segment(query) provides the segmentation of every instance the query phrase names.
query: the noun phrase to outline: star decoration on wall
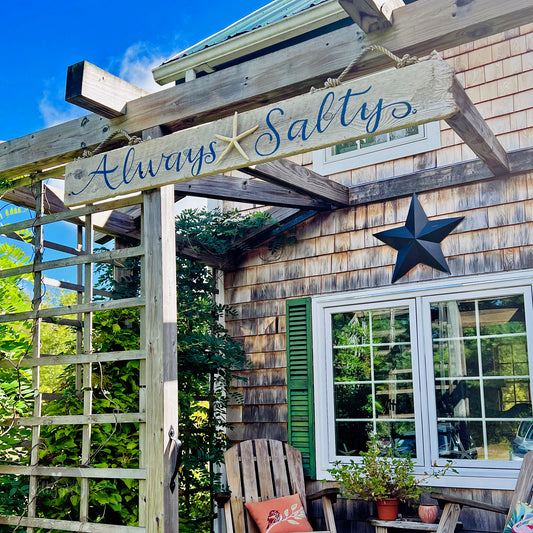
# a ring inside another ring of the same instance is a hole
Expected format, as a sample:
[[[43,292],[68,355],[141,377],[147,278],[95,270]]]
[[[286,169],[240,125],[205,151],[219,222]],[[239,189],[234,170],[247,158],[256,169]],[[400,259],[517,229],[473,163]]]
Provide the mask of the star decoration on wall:
[[[233,122],[233,126],[232,137],[223,136],[221,135],[215,134],[215,137],[218,139],[229,143],[222,154],[218,158],[215,162],[215,164],[219,164],[234,147],[246,161],[251,161],[247,155],[240,145],[239,141],[257,130],[259,126],[258,125],[238,135],[238,114],[239,113],[235,112]]]
[[[465,217],[460,217],[429,221],[416,195],[413,194],[405,226],[374,234],[375,237],[398,251],[396,263],[392,278],[392,284],[406,274],[415,266],[420,263],[427,265],[443,272],[450,273],[450,271],[441,249],[441,241],[450,234]]]

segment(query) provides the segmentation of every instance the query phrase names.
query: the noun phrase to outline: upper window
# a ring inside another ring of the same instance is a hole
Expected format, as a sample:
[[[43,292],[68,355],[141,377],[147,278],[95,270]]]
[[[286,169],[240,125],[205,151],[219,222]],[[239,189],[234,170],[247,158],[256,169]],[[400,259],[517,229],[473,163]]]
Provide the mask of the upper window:
[[[462,478],[491,475],[499,469],[512,469],[533,446],[533,416],[531,392],[532,358],[528,358],[528,338],[532,332],[532,298],[531,285],[494,289],[481,288],[462,292],[444,288],[441,283],[438,289],[422,289],[415,294],[395,289],[381,296],[365,294],[339,302],[330,297],[314,301],[315,339],[315,373],[316,415],[317,463],[323,474],[332,463],[365,450],[370,433],[374,432],[397,448],[399,453],[411,454],[421,470],[452,460]]]
[[[433,122],[422,125],[410,127],[392,132],[364,138],[356,141],[340,144],[324,149],[315,151],[313,155],[313,167],[316,172],[327,175],[399,158],[426,152],[440,147],[440,131],[439,122]]]

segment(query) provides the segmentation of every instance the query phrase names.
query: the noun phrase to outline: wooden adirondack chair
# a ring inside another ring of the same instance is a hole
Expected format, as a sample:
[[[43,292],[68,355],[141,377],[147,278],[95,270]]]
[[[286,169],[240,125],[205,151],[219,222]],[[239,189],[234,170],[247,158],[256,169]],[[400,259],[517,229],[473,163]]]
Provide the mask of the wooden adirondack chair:
[[[516,506],[520,501],[531,505],[532,500],[533,482],[533,450],[525,455],[517,481],[516,487],[509,508],[443,494],[432,494],[432,497],[438,500],[440,505],[443,506],[443,512],[438,526],[437,533],[453,533],[455,529],[461,510],[463,506],[472,507],[483,510],[506,514],[506,525],[512,516]]]
[[[338,489],[327,489],[312,495],[306,495],[301,453],[290,445],[274,440],[258,439],[241,442],[229,449],[225,454],[225,463],[227,479],[230,492],[217,496],[218,506],[224,506],[225,518],[227,533],[258,533],[258,528],[245,509],[244,503],[263,501],[279,497],[296,494],[300,495],[303,506],[307,513],[307,500],[322,499],[325,520],[328,530],[320,533],[336,533],[332,504],[335,500],[338,493]]]

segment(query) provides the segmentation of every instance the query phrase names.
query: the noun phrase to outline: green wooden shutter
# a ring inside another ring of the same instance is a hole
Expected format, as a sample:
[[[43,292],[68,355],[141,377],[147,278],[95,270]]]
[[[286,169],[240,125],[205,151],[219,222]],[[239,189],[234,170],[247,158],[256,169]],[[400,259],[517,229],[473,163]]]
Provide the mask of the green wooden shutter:
[[[316,474],[313,386],[312,340],[311,327],[311,298],[302,298],[286,301],[287,334],[288,416],[288,443],[298,449],[302,454],[304,474],[314,479]]]

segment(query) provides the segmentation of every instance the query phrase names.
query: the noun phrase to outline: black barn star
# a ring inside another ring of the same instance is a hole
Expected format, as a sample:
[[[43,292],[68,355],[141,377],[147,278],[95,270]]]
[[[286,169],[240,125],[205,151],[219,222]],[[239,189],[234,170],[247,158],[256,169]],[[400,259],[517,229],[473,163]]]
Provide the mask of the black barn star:
[[[417,264],[422,263],[444,272],[451,273],[441,249],[440,243],[465,217],[460,217],[429,221],[416,195],[413,194],[405,226],[374,234],[374,236],[398,251],[396,264],[392,278],[392,284],[403,276]]]

